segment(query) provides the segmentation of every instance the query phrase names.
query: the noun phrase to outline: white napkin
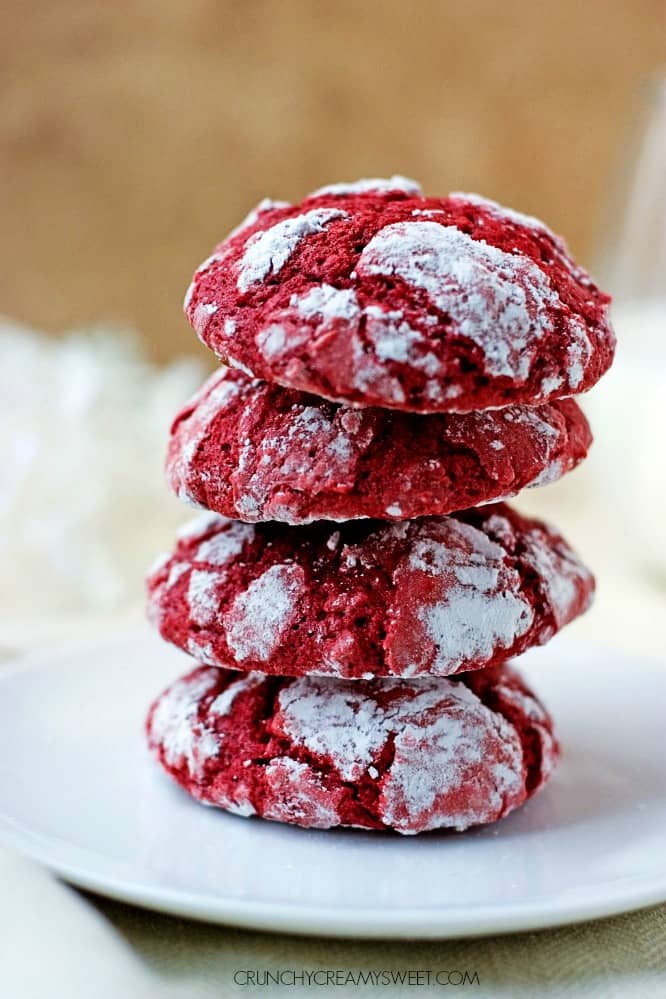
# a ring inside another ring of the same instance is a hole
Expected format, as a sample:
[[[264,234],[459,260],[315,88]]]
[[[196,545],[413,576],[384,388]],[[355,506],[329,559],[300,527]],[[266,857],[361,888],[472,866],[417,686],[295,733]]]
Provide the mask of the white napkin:
[[[108,923],[70,889],[59,883],[46,872],[3,848],[0,853],[0,995],[15,999],[170,999],[178,994],[157,981],[139,962]]]

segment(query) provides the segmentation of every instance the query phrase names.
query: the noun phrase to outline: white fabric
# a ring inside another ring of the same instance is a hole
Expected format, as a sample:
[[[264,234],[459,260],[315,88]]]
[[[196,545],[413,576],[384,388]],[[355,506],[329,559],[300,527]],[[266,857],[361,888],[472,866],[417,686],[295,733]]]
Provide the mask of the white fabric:
[[[43,999],[61,996],[65,999],[116,999],[166,999],[177,992],[164,989],[142,965],[118,936],[111,931],[103,919],[73,891],[59,884],[43,870],[3,849],[0,853],[0,955],[0,995],[17,999]]]

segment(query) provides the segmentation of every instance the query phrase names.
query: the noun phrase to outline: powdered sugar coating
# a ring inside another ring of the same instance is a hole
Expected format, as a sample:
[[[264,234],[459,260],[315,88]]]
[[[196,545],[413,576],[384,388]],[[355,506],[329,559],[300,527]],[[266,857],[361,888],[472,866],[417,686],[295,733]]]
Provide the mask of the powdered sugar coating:
[[[209,671],[203,671],[193,681],[188,678],[180,680],[170,687],[160,700],[152,717],[152,730],[154,739],[162,745],[166,764],[175,765],[185,762],[191,775],[196,778],[201,774],[204,762],[217,752],[219,744],[215,735],[198,721],[198,710],[200,699],[213,688],[215,678]]]
[[[414,415],[372,408],[357,410],[249,378],[241,373],[221,367],[174,421],[167,462],[167,478],[172,491],[184,500],[248,522],[277,520],[298,525],[322,519],[339,521],[368,517],[399,519],[442,514],[511,496],[524,487],[552,481],[572,468],[585,456],[592,437],[583,413],[571,399],[536,408],[514,407],[481,413]],[[221,387],[232,381],[238,390],[222,394]]]
[[[360,777],[379,754],[391,729],[390,721],[374,699],[365,695],[359,686],[350,687],[348,682],[315,677],[302,677],[286,687],[279,696],[279,729],[297,747],[303,746],[316,756],[330,758],[343,780],[351,781]]]
[[[339,182],[322,187],[314,191],[309,197],[320,197],[326,195],[338,195],[361,194],[372,192],[381,192],[402,191],[407,193],[420,195],[422,190],[418,182],[403,176],[395,175],[387,179],[381,178],[363,179],[353,182]]]
[[[541,761],[541,772],[544,779],[548,778],[554,770],[558,755],[558,746],[553,732],[551,719],[546,710],[531,691],[514,683],[509,683],[501,679],[496,688],[497,693],[501,699],[505,712],[509,707],[529,722],[535,738],[538,744]]]
[[[250,673],[236,678],[219,694],[215,698],[209,705],[209,710],[212,715],[221,717],[229,714],[238,695],[244,692],[252,690],[261,684],[261,674]]]
[[[485,369],[491,374],[502,375],[524,381],[529,373],[532,357],[542,336],[552,329],[551,311],[558,305],[558,298],[545,274],[536,264],[470,237],[453,226],[444,226],[434,221],[397,222],[380,230],[362,251],[357,268],[359,274],[399,277],[413,288],[423,289],[433,304],[452,318],[460,334],[474,341],[483,352]]]
[[[198,663],[210,665],[222,665],[217,660],[211,643],[201,639],[197,636],[192,636],[188,637],[186,650]]]
[[[247,243],[239,265],[237,284],[239,290],[245,293],[253,284],[262,282],[269,274],[277,274],[294,252],[300,242],[307,236],[323,232],[327,224],[337,218],[345,217],[345,213],[334,209],[316,209],[293,218],[287,219],[262,232],[254,234]]]
[[[286,735],[296,749],[303,747],[316,756],[330,760],[343,781],[357,781],[372,768],[376,780],[379,772],[373,765],[390,739],[393,743],[393,759],[388,773],[383,776],[381,794],[382,817],[385,824],[404,832],[420,831],[440,825],[441,802],[447,802],[447,825],[460,829],[491,820],[502,810],[504,800],[511,800],[522,792],[522,746],[514,728],[499,714],[489,724],[488,711],[479,699],[464,683],[433,679],[414,684],[387,680],[384,692],[391,697],[384,705],[364,685],[306,677],[293,682],[280,693],[276,723],[280,733]],[[486,763],[490,779],[484,803],[471,810],[451,808],[471,770]],[[488,747],[490,726],[494,744]]]
[[[437,828],[432,816],[445,810],[448,825],[458,830],[492,821],[505,810],[506,803],[518,800],[523,794],[523,751],[520,738],[514,727],[499,714],[489,719],[487,709],[474,693],[462,685],[450,683],[444,697],[446,709],[441,712],[442,692],[431,688],[428,698],[421,694],[416,703],[404,706],[395,719],[394,757],[389,776],[383,783],[381,798],[385,823],[403,831]],[[462,795],[460,790],[471,781],[477,785],[471,795]]]
[[[214,623],[218,607],[217,600],[217,579],[215,573],[205,570],[193,570],[189,576],[187,595],[187,601],[191,618],[194,625],[198,627],[208,626]],[[169,584],[169,578],[167,584],[168,589],[173,589]]]
[[[432,671],[439,676],[455,672],[471,661],[490,660],[497,650],[510,648],[534,623],[534,612],[528,597],[522,594],[518,569],[505,564],[505,550],[476,527],[448,518],[439,525],[439,529],[415,541],[409,556],[396,570],[406,593],[419,589],[420,576],[448,580],[448,584],[436,600],[420,602],[416,609],[415,634],[426,643],[413,643],[398,650],[394,660],[400,672],[409,675],[423,671],[423,663],[433,659]],[[399,612],[398,622],[404,629],[405,617],[413,617],[413,609],[407,602]]]
[[[296,679],[249,674],[244,683],[228,670],[202,667],[165,692],[151,709],[147,724],[149,745],[166,771],[199,800],[233,811],[314,828],[347,825],[413,834],[436,828],[462,829],[496,820],[515,808],[542,785],[553,768],[558,752],[549,716],[517,674],[506,665],[453,680],[430,678],[417,681],[348,681],[310,677]]]
[[[242,551],[246,543],[252,540],[254,536],[254,531],[250,525],[238,522],[232,522],[224,532],[216,534],[201,543],[196,553],[196,560],[210,563],[214,565],[223,565]]]
[[[561,627],[564,622],[570,619],[572,609],[579,600],[578,584],[579,576],[576,562],[571,560],[571,554],[567,546],[545,544],[542,532],[535,528],[528,536],[526,558],[544,580],[546,593],[557,627]],[[585,610],[591,603],[593,594],[590,593],[585,606]]]
[[[176,535],[179,540],[194,540],[204,537],[213,529],[226,524],[228,518],[222,516],[218,513],[208,510],[188,521],[179,528]]]
[[[481,208],[496,218],[506,221],[510,221],[519,226],[535,230],[546,234],[553,240],[560,240],[544,222],[536,217],[506,207],[493,200],[474,193],[462,192],[450,192],[449,198],[466,204],[470,204]]]
[[[394,178],[323,187],[299,205],[268,208],[217,248],[217,259],[198,271],[185,309],[202,340],[222,358],[265,380],[359,406],[373,405],[419,412],[465,412],[516,404],[534,405],[588,389],[611,364],[615,341],[607,316],[608,299],[570,258],[563,242],[542,223],[474,195],[457,194],[438,199],[424,197],[413,183]]]
[[[543,579],[542,596],[549,605],[556,630],[572,619],[572,612],[584,613],[591,605],[594,594],[593,586],[581,592],[580,563],[568,546],[543,523],[534,522],[527,532],[518,537],[513,523],[496,508],[485,521],[485,529],[500,538],[505,545],[513,546],[520,543],[524,550],[523,557],[526,564]]]
[[[527,485],[531,488],[543,486],[551,484],[559,479],[562,475],[562,466],[560,460],[553,460]]]
[[[328,320],[337,319],[357,320],[360,316],[361,312],[357,297],[352,289],[338,289],[326,284],[312,288],[301,297],[294,295],[290,300],[290,306],[296,309],[299,314],[308,319],[314,316],[320,316]]]
[[[592,343],[585,329],[581,323],[573,323],[571,329],[572,333],[567,352],[568,362],[567,374],[569,388],[573,391],[577,391],[583,381],[587,364],[593,353]]]
[[[342,677],[447,675],[486,667],[545,641],[588,606],[595,581],[557,532],[502,505],[492,505],[446,517],[382,523],[375,521],[342,522],[334,529],[324,520],[296,528],[270,521],[252,527],[240,550],[221,564],[200,559],[202,552],[219,550],[215,537],[234,530],[227,520],[211,528],[209,536],[180,540],[171,559],[148,578],[150,617],[166,639],[187,650],[194,639],[199,649],[211,648],[211,663],[287,676],[307,673]],[[167,585],[174,563],[187,565],[172,586]]]
[[[213,265],[222,261],[225,254],[216,252],[208,256],[199,266],[191,282],[186,291],[183,302],[183,309],[188,315],[192,305],[198,279],[205,275],[207,271],[213,267]],[[242,222],[238,229],[238,231],[244,228],[244,224]],[[199,306],[197,303],[194,307],[195,311]]]
[[[178,580],[188,568],[187,563],[171,562],[169,573],[166,583],[167,588],[170,588],[176,584]]]
[[[309,828],[326,829],[340,824],[336,807],[336,798],[325,785],[317,771],[307,764],[287,757],[280,757],[270,761],[265,770],[267,792],[261,817],[279,822],[299,825]]]
[[[273,565],[250,583],[246,590],[238,595],[225,616],[225,625],[228,645],[238,662],[268,660],[279,645],[284,632],[296,612],[296,606],[303,588],[303,573],[298,567],[289,565]]]

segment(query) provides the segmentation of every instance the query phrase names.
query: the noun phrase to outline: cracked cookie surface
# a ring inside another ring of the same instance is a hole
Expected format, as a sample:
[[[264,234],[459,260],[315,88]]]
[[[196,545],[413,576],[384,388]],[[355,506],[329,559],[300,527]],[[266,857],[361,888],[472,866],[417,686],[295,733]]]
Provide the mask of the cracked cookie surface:
[[[514,404],[535,405],[585,391],[601,377],[612,361],[615,339],[608,317],[609,298],[571,258],[563,241],[538,220],[472,194],[451,194],[444,198],[424,197],[416,183],[400,178],[333,185],[313,193],[298,205],[264,200],[196,271],[185,300],[185,312],[201,340],[226,362],[260,378],[357,406],[378,406],[418,412],[465,412]]]
[[[319,522],[299,527],[276,523],[247,524],[208,513],[183,528],[174,551],[158,560],[148,577],[148,615],[163,637],[206,664],[288,676],[306,673],[345,677],[449,675],[493,665],[547,640],[590,605],[595,579],[556,531],[539,521],[524,517],[503,503],[446,516],[390,523],[360,520],[339,524]]]
[[[341,826],[394,830],[407,835],[440,828],[463,829],[497,820],[523,803],[545,783],[557,760],[558,748],[549,715],[518,674],[507,665],[451,679],[428,678],[411,681],[349,681],[313,677],[287,678],[202,666],[167,689],[152,706],[146,723],[149,746],[168,775],[198,800],[244,816],[257,815],[272,820],[320,829]]]
[[[476,413],[419,415],[376,408],[356,409],[252,378],[237,370],[221,367],[174,419],[165,470],[171,490],[183,501],[248,522],[276,520],[296,525],[318,520],[342,521],[364,517],[397,520],[447,513],[508,498],[524,488],[551,483],[583,461],[591,442],[591,431],[582,410],[571,398],[533,408],[516,406]]]

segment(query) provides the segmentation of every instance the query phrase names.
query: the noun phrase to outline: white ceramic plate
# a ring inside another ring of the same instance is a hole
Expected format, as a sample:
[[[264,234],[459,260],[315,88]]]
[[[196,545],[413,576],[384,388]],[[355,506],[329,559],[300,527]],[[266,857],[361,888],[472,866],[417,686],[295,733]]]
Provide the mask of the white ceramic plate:
[[[145,751],[142,728],[146,706],[168,681],[189,668],[190,661],[152,636],[142,635],[64,649],[0,669],[0,837],[78,885],[118,899],[180,915],[262,929],[343,936],[444,938],[545,927],[619,912],[666,900],[666,759],[664,735],[666,708],[666,667],[561,640],[523,658],[521,665],[556,717],[565,757],[550,786],[527,806],[495,826],[462,834],[434,833],[415,838],[350,831],[309,831],[231,816],[193,803],[158,770]]]

